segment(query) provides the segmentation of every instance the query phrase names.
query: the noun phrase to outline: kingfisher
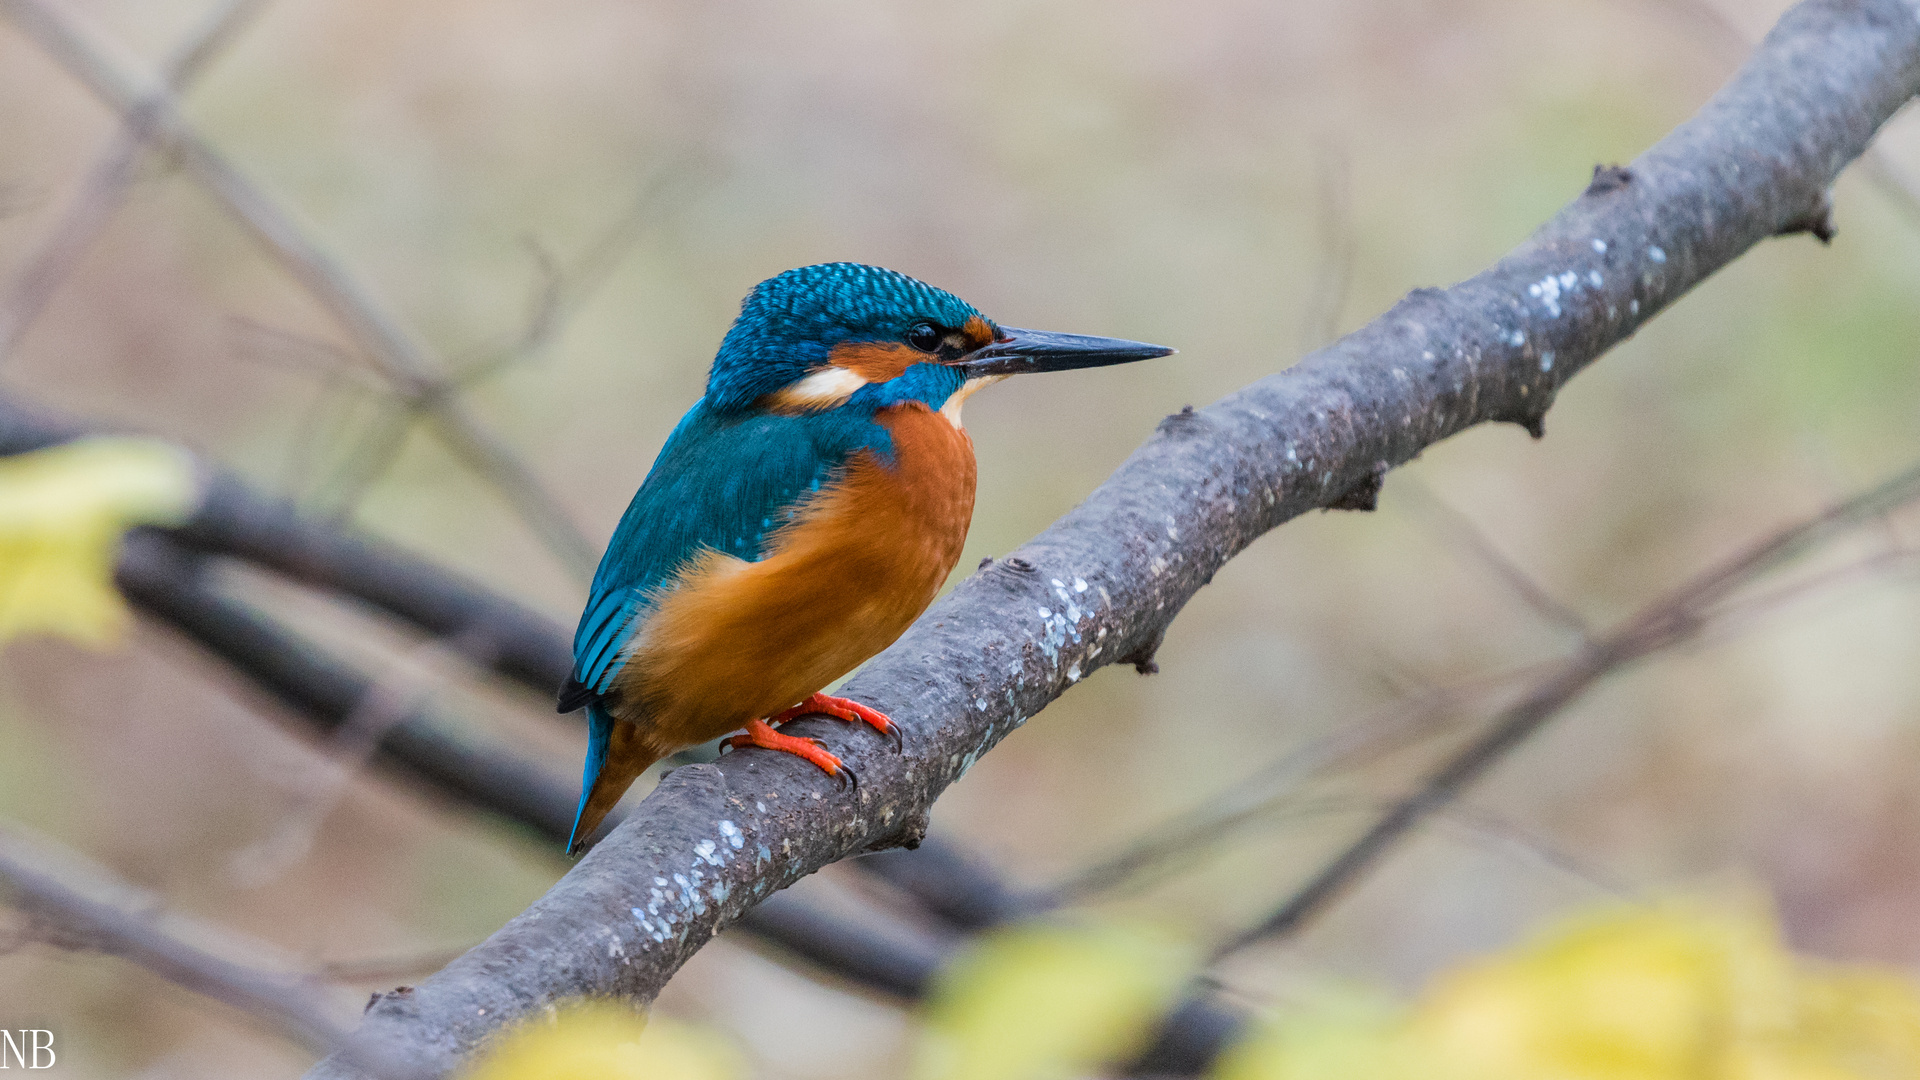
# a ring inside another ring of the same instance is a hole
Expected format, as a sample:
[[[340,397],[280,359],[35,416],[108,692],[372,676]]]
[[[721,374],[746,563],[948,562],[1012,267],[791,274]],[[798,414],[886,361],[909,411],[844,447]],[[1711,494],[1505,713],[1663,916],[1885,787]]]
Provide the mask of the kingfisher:
[[[890,269],[844,262],[796,268],[762,282],[745,298],[712,363],[704,395],[677,424],[621,520],[598,567],[573,643],[575,666],[559,697],[559,712],[586,708],[589,735],[582,794],[567,850],[575,854],[640,773],[669,754],[743,728],[727,745],[790,752],[843,781],[858,781],[820,741],[783,734],[778,725],[804,714],[867,724],[899,743],[897,725],[880,711],[821,691],[897,639],[929,605],[960,557],[975,500],[976,462],[960,409],[972,392],[1013,375],[1119,364],[1167,355],[1172,349],[1133,341],[1001,327],[957,296]]]

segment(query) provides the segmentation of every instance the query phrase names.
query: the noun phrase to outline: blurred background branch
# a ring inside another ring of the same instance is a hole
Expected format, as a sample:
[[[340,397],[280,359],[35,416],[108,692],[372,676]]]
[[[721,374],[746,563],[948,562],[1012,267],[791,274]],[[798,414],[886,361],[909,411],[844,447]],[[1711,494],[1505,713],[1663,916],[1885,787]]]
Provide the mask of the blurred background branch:
[[[2,366],[125,197],[134,181],[138,164],[157,134],[156,115],[163,102],[152,99],[136,103],[82,182],[64,214],[22,270],[18,271],[0,308],[0,362]],[[267,0],[227,0],[185,41],[164,67],[165,88],[173,94],[183,94],[264,6]]]
[[[1527,688],[1518,701],[1439,766],[1417,789],[1398,801],[1266,919],[1223,943],[1214,954],[1215,963],[1260,941],[1293,933],[1355,882],[1411,830],[1458,798],[1464,790],[1603,678],[1655,652],[1689,641],[1713,624],[1735,592],[1840,533],[1877,521],[1920,498],[1920,463],[1879,486],[1765,538],[1732,559],[1711,568],[1653,602],[1609,632],[1596,637]],[[1855,576],[1862,570],[1885,570],[1911,562],[1920,550],[1906,548],[1874,553],[1820,582],[1826,586]],[[1799,598],[1797,589],[1771,599]]]
[[[300,229],[292,218],[195,131],[164,87],[144,88],[120,70],[67,13],[44,0],[4,0],[0,10],[101,100],[121,114],[132,131],[164,136],[170,151],[346,328],[411,413],[426,416],[450,449],[488,481],[565,566],[584,583],[597,560],[595,550],[550,491],[506,441],[488,429],[453,391],[457,383],[440,373],[441,364],[378,303],[372,293]]]
[[[221,958],[163,929],[152,912],[157,905],[151,897],[136,898],[128,887],[118,882],[119,902],[96,899],[49,868],[14,829],[0,824],[0,889],[30,920],[26,938],[70,950],[92,950],[116,956],[152,971],[184,989],[225,1003],[249,1017],[268,1024],[321,1053],[341,1048],[348,1028],[328,1015],[339,1011],[323,999],[311,977],[276,973]],[[233,939],[230,933],[199,927],[197,936]],[[369,1071],[397,1080],[401,1077],[376,1063]]]

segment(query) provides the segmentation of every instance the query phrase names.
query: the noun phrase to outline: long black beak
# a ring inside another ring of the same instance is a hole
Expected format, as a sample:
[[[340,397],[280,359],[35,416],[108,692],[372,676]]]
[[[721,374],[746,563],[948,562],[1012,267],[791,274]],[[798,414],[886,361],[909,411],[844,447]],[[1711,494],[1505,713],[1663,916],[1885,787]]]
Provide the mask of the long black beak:
[[[1176,351],[1171,348],[1128,340],[1001,327],[1003,338],[976,350],[954,364],[969,378],[1067,370],[1121,364],[1168,355]]]

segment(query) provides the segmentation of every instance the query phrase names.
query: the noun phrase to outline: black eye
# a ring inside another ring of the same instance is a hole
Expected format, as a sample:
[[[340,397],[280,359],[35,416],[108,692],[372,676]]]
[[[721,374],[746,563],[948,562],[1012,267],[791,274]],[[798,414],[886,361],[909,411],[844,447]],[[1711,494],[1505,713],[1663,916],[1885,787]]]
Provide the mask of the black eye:
[[[906,343],[918,350],[930,353],[936,352],[940,347],[945,336],[939,328],[928,322],[922,321],[914,324],[908,331],[905,337]]]

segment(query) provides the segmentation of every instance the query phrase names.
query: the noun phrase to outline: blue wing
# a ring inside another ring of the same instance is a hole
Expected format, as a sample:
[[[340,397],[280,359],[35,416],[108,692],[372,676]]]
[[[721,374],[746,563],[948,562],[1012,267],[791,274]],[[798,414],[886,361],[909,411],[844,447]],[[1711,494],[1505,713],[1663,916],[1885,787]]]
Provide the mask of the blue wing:
[[[678,424],[623,517],[595,575],[591,595],[575,634],[573,680],[561,696],[564,711],[606,694],[625,659],[626,648],[659,587],[667,584],[688,560],[707,547],[748,561],[757,561],[770,534],[791,519],[810,496],[833,478],[856,450],[869,447],[886,453],[892,449],[886,430],[867,416],[839,410],[797,416],[715,411],[703,399]]]

